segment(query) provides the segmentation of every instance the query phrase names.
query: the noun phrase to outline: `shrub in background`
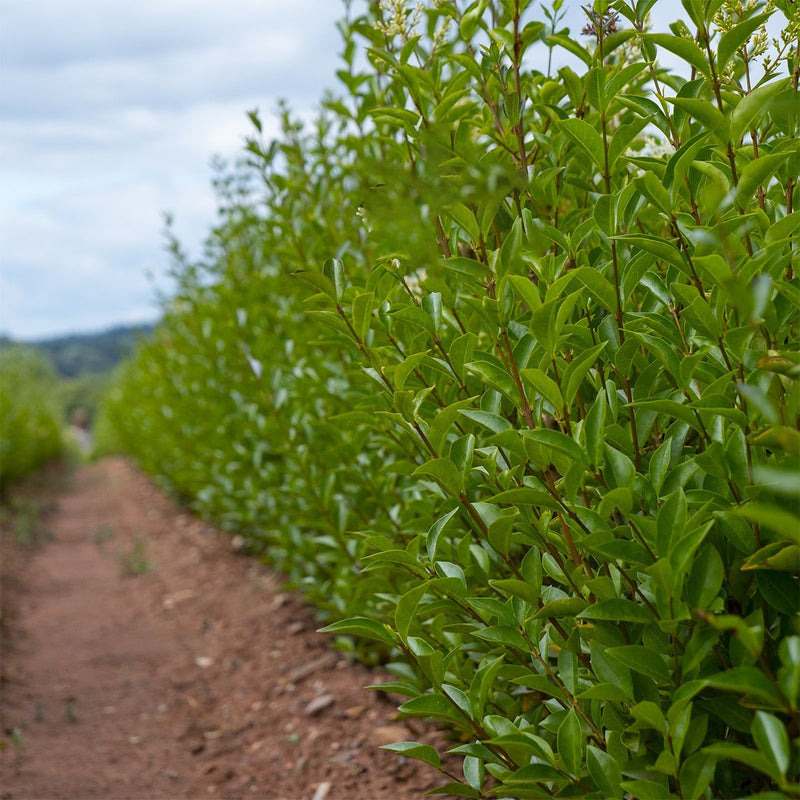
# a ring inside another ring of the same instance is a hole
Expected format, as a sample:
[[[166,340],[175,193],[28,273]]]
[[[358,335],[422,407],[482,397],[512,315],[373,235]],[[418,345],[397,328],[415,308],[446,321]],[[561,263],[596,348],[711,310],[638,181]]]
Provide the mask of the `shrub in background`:
[[[393,0],[343,20],[342,97],[329,97],[310,131],[282,110],[282,134],[268,143],[256,112],[244,164],[218,181],[221,214],[202,263],[188,264],[173,241],[179,291],[156,335],[122,374],[104,412],[132,454],[202,512],[241,532],[316,602],[342,644],[387,661],[397,680],[383,687],[407,696],[401,713],[441,720],[459,734],[464,774],[452,775],[440,791],[462,797],[698,798],[797,795],[800,638],[797,622],[800,518],[797,231],[799,24],[794,4],[684,0],[685,20],[657,33],[646,28],[652,1],[593,3],[581,40],[561,27],[561,2],[545,10],[523,0],[430,3],[413,9]],[[440,754],[416,742],[392,747],[439,768]],[[557,50],[570,53],[576,66],[542,69]],[[770,47],[764,25],[782,16],[784,30]],[[668,71],[657,60],[665,53],[682,68]]]
[[[54,400],[58,381],[55,371],[44,357],[23,346],[11,346],[0,349],[0,487],[4,488],[49,460],[60,455],[63,449],[61,409]]]

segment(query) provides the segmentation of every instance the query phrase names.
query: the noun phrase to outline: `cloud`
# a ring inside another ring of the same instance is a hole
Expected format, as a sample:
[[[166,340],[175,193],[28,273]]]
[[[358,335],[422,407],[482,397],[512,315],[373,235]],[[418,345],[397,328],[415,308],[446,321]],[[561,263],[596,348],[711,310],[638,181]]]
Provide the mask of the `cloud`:
[[[244,111],[259,106],[268,131],[276,126],[270,115],[280,97],[308,116],[326,88],[334,85],[339,43],[335,25],[344,8],[335,0],[240,0],[141,0],[134,4],[109,3],[105,0],[30,0],[4,4],[0,40],[0,107],[0,178],[5,190],[0,199],[0,330],[24,339],[156,316],[154,284],[165,289],[168,258],[163,251],[162,211],[175,212],[175,229],[191,253],[197,254],[216,212],[209,163],[214,154],[235,158],[249,127]]]

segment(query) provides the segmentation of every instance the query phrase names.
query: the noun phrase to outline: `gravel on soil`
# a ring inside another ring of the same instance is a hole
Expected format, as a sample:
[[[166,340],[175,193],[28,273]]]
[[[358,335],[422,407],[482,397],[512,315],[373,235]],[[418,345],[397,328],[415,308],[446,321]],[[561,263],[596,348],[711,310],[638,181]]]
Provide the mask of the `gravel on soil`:
[[[352,663],[330,645],[299,595],[284,591],[281,577],[260,563],[237,554],[230,538],[178,508],[125,459],[115,457],[77,468],[42,519],[49,538],[36,550],[18,543],[3,522],[0,795],[1,800],[168,800],[207,798],[282,800],[410,800],[449,780],[431,767],[379,748],[380,744],[408,740],[442,744],[442,734],[418,721],[398,719],[394,704],[381,693],[362,688],[388,677]]]

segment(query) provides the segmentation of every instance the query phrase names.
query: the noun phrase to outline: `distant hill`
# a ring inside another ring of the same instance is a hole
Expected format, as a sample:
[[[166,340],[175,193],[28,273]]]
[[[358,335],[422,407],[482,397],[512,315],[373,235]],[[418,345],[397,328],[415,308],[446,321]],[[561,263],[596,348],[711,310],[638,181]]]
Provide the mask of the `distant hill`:
[[[74,378],[89,374],[108,373],[122,360],[130,354],[136,341],[153,330],[154,325],[135,325],[131,326],[117,326],[98,333],[76,334],[39,340],[17,341],[4,337],[0,338],[0,347],[15,344],[21,344],[34,348],[46,356],[53,364],[59,375],[65,378]]]

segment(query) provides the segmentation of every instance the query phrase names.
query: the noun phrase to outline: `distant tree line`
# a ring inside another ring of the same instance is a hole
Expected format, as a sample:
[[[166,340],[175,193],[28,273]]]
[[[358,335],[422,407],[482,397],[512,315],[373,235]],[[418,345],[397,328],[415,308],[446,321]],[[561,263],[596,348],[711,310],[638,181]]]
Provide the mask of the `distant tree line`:
[[[74,422],[79,415],[84,424],[93,425],[96,411],[111,374],[118,364],[131,354],[136,343],[151,332],[153,325],[134,325],[130,326],[116,326],[100,333],[75,334],[39,340],[17,341],[5,336],[0,336],[0,355],[6,362],[12,352],[30,351],[32,363],[45,364],[52,373],[51,389],[52,397],[67,422]],[[9,370],[0,370],[0,382],[7,393],[18,394],[21,388],[14,385],[18,382]]]
[[[57,373],[63,378],[75,378],[91,373],[105,373],[110,371],[122,360],[130,354],[136,341],[152,331],[153,325],[135,325],[131,326],[116,326],[100,333],[76,334],[32,341],[18,342],[7,337],[0,337],[0,348],[15,344],[25,344],[37,350],[51,361]]]

